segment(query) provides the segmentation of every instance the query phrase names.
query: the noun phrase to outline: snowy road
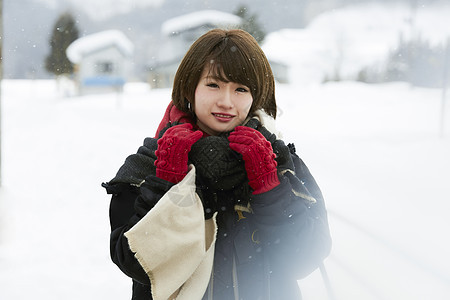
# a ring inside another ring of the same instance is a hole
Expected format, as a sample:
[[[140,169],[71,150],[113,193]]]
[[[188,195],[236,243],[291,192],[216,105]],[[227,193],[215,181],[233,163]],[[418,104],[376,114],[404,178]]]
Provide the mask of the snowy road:
[[[450,241],[448,232],[450,205],[450,114],[447,110],[446,138],[438,138],[440,90],[409,88],[406,84],[368,85],[343,82],[299,89],[288,85],[279,86],[277,95],[281,113],[278,124],[287,141],[295,142],[298,152],[310,168],[323,190],[330,213],[330,224],[334,241],[332,253],[325,263],[337,300],[359,299],[450,300]],[[108,197],[100,187],[101,182],[110,179],[128,154],[135,152],[146,135],[152,135],[170,96],[170,90],[149,91],[143,85],[129,85],[122,96],[105,95],[63,98],[51,81],[6,81],[2,84],[2,169],[3,185],[0,191],[0,299],[129,299],[131,282],[110,262],[108,244]],[[300,281],[305,299],[328,299],[320,274],[317,270],[309,277]]]

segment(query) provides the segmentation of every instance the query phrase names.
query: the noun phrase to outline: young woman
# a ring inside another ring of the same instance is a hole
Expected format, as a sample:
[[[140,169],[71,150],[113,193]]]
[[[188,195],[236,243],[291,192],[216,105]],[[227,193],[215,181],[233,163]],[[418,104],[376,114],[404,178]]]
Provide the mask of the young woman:
[[[121,270],[133,279],[133,299],[225,299],[301,299],[297,281],[315,270],[330,251],[331,243],[325,205],[319,188],[302,160],[298,157],[292,144],[286,145],[273,125],[277,109],[274,92],[274,80],[270,66],[263,52],[253,37],[244,31],[214,29],[201,36],[191,47],[182,61],[175,76],[172,97],[154,138],[147,138],[135,154],[129,156],[114,178],[103,185],[112,196],[110,208],[111,234],[111,257]]]

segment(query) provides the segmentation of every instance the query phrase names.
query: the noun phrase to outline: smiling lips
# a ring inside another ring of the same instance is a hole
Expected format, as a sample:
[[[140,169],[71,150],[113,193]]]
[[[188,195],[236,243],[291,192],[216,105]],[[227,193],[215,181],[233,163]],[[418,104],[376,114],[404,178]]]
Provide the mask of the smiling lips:
[[[218,120],[222,122],[228,122],[232,120],[235,116],[230,114],[222,113],[212,113],[213,116]]]

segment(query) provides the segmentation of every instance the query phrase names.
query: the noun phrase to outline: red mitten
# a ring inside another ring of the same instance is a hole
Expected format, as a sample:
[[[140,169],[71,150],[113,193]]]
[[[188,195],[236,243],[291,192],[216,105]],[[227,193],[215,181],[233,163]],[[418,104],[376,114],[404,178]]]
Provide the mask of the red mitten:
[[[258,194],[269,191],[280,184],[277,174],[277,163],[275,160],[276,155],[274,153],[271,145],[261,133],[249,127],[242,126],[238,126],[230,135],[228,139],[230,142],[230,148],[239,153],[242,154],[250,186],[253,190],[253,194]]]
[[[201,138],[203,134],[200,130],[195,131],[191,129],[194,127],[188,123],[174,126],[168,129],[158,141],[158,147],[155,153],[158,159],[155,161],[156,171],[156,176],[160,178],[176,184],[182,180],[187,173],[188,169],[188,154],[193,144]]]

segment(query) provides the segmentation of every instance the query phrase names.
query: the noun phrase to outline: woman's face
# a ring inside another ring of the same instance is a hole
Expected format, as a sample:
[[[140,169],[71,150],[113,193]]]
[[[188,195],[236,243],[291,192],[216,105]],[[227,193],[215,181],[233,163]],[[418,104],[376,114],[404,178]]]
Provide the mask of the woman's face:
[[[251,107],[253,100],[250,90],[247,86],[238,83],[221,81],[214,76],[215,72],[209,72],[209,66],[205,67],[195,90],[195,114],[197,118],[197,125],[205,132],[211,135],[217,135],[223,132],[227,132],[231,131],[237,126],[242,125],[244,121],[247,117]]]

